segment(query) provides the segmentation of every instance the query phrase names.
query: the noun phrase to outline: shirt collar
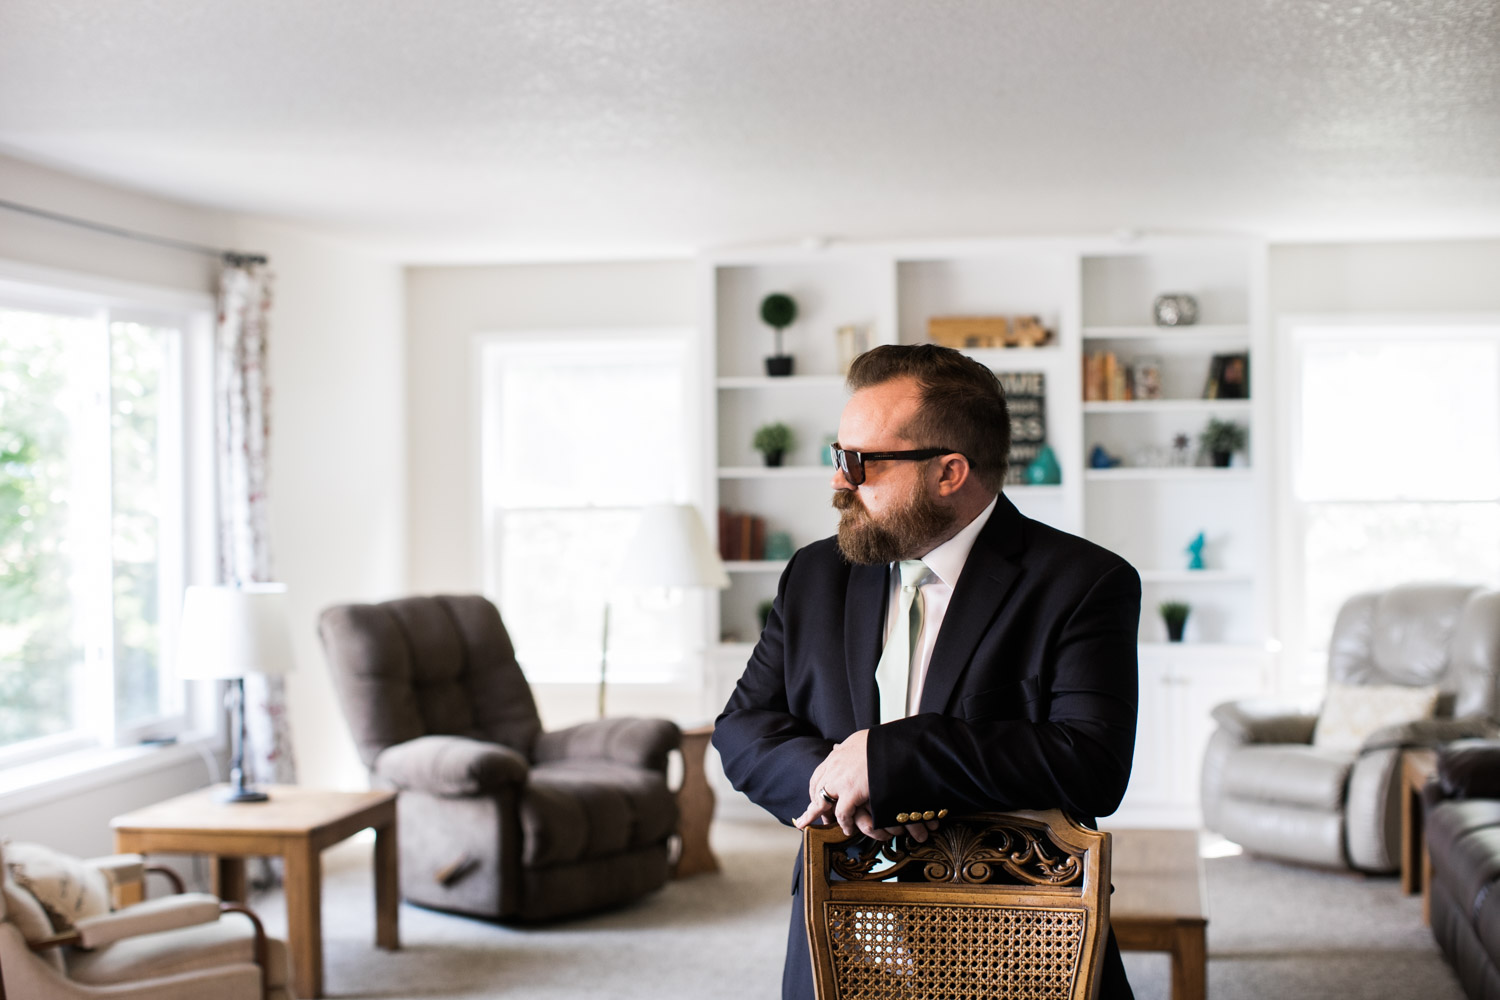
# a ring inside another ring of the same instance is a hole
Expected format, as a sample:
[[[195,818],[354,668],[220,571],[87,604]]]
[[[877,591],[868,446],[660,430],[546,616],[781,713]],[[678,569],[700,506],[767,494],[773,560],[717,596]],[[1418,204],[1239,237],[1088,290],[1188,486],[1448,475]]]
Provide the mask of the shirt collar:
[[[951,588],[955,587],[975,540],[997,505],[998,494],[983,511],[953,537],[938,546],[921,558],[933,574],[946,585]]]

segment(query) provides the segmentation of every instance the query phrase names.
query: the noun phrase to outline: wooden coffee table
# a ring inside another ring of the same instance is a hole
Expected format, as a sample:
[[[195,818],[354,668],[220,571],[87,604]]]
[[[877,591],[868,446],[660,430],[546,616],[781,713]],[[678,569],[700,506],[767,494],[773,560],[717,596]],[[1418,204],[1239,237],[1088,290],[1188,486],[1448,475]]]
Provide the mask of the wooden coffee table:
[[[121,853],[203,853],[213,856],[215,892],[226,901],[246,901],[245,857],[278,856],[284,860],[284,885],[294,990],[302,998],[324,996],[321,918],[321,851],[366,828],[375,828],[374,872],[377,946],[389,949],[399,948],[398,912],[399,896],[396,832],[396,794],[388,791],[353,792],[320,790],[296,786],[263,786],[271,796],[268,802],[228,804],[215,800],[221,785],[203,789],[114,818],[115,850]]]
[[[1110,903],[1111,926],[1121,950],[1166,951],[1171,954],[1171,997],[1175,1000],[1203,1000],[1206,996],[1206,907],[1203,863],[1199,854],[1198,833],[1193,830],[1125,830],[1112,831],[1112,881],[1114,888]]]

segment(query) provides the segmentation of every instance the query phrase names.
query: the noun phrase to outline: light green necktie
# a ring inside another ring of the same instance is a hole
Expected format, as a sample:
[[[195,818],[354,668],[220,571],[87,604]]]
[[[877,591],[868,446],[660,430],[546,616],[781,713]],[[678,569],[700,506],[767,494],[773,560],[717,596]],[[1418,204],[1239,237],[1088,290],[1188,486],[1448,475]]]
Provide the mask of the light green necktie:
[[[898,614],[876,670],[876,678],[879,695],[881,724],[907,717],[912,653],[921,633],[923,617],[923,602],[920,587],[930,574],[929,568],[920,560],[907,560],[899,563],[900,583]]]

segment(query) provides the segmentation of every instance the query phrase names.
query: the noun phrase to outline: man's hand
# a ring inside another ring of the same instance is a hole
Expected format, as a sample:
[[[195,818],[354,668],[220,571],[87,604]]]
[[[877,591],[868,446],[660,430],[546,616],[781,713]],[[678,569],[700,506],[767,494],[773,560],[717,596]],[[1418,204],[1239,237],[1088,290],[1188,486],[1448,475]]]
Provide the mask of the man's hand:
[[[859,730],[834,747],[831,752],[812,774],[809,784],[809,806],[793,823],[799,830],[816,823],[836,822],[846,835],[852,835],[856,829],[873,839],[885,840],[904,831],[919,842],[925,842],[929,831],[937,828],[936,821],[884,828],[875,828],[869,805],[870,797],[866,750],[868,730]]]

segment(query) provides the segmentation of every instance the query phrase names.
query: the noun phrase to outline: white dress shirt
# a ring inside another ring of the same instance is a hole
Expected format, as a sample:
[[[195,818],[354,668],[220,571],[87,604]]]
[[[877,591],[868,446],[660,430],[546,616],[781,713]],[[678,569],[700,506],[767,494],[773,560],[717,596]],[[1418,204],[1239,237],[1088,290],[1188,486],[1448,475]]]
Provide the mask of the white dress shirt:
[[[911,665],[911,681],[908,686],[907,715],[913,714],[919,705],[927,671],[935,643],[954,590],[975,540],[997,505],[998,497],[953,537],[920,558],[931,571],[919,590],[923,599],[923,623]],[[885,636],[889,638],[899,612],[900,575],[893,563],[889,571],[890,584]]]

